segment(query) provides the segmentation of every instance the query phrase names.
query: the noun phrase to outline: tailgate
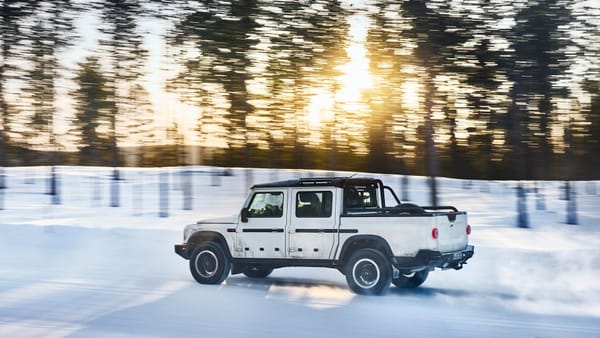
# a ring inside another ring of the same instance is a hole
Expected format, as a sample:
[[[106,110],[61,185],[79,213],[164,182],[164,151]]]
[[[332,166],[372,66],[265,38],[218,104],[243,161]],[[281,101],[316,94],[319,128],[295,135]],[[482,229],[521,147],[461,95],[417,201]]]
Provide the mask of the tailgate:
[[[467,223],[467,217],[466,212],[450,212],[446,213],[436,213],[435,217],[435,225],[438,230],[437,250],[443,253],[461,250],[467,246],[468,240],[466,231]]]

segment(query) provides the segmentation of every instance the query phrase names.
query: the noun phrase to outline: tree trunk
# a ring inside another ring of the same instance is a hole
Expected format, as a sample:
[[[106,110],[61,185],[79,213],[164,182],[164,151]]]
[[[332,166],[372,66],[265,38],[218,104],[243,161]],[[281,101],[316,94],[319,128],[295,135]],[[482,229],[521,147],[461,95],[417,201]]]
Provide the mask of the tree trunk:
[[[437,174],[437,168],[434,139],[434,128],[432,118],[433,98],[435,90],[433,82],[433,78],[434,74],[430,71],[428,71],[428,77],[426,80],[425,102],[426,124],[425,128],[426,132],[426,146],[427,168],[429,178],[430,194],[430,202],[431,206],[438,206],[438,199],[437,182],[436,178]]]
[[[571,186],[571,179],[573,175],[574,169],[574,162],[572,146],[572,141],[571,120],[570,118],[567,126],[567,130],[565,132],[565,137],[566,151],[565,155],[566,163],[565,168],[566,172],[565,193],[567,201],[566,212],[566,223],[572,225],[578,225],[576,198],[576,189]]]
[[[0,69],[0,122],[2,125],[0,131],[0,191],[6,189],[5,170],[6,165],[7,139],[6,133],[8,121],[8,106],[5,100],[4,90],[4,86],[6,66],[6,62],[9,50],[9,45],[6,38],[4,29],[7,22],[8,10],[8,3],[5,1],[2,2],[2,11],[0,15],[0,39],[2,39],[2,50]],[[2,200],[0,200],[0,211],[3,207]],[[3,200],[3,193],[1,197]]]
[[[170,195],[169,186],[169,176],[168,172],[159,173],[159,217],[168,217],[169,215],[168,211],[169,207],[169,193]]]
[[[183,210],[193,210],[193,204],[192,181],[192,166],[185,166],[183,173]]]
[[[116,59],[115,66],[115,78],[113,79],[114,93],[114,101],[115,99],[113,110],[111,113],[111,146],[112,164],[113,168],[111,184],[111,194],[110,207],[120,207],[120,189],[119,185],[120,175],[118,167],[119,167],[119,155],[117,142],[116,121],[118,110],[118,106],[117,79],[119,75],[119,61]],[[115,46],[115,55],[118,53]]]
[[[566,214],[566,223],[570,225],[577,225],[578,223],[577,211],[576,196],[576,189],[572,186],[570,181],[565,181],[566,187],[567,205]]]
[[[514,83],[511,93],[511,99],[510,114],[513,134],[512,137],[513,150],[515,154],[516,168],[516,176],[519,181],[517,189],[517,226],[521,228],[529,228],[529,218],[527,208],[526,194],[524,189],[520,180],[524,179],[526,175],[526,168],[522,126],[522,114],[521,109],[518,104],[518,97],[520,76],[517,75],[517,78]]]

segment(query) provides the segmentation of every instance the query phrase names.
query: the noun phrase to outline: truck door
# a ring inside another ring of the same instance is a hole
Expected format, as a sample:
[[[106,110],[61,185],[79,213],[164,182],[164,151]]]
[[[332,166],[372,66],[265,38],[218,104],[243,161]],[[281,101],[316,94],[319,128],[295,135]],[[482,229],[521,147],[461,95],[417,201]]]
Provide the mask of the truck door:
[[[270,190],[268,191],[256,191],[251,198],[246,211],[247,221],[240,223],[238,236],[240,248],[244,252],[243,256],[249,258],[286,258],[285,233],[287,214],[287,206],[285,205],[287,190]]]
[[[337,239],[338,219],[337,203],[334,202],[336,192],[335,188],[320,187],[318,188],[303,188],[291,189],[290,204],[290,223],[288,227],[289,243],[288,257],[292,258],[315,259],[330,259],[333,253],[332,250]]]

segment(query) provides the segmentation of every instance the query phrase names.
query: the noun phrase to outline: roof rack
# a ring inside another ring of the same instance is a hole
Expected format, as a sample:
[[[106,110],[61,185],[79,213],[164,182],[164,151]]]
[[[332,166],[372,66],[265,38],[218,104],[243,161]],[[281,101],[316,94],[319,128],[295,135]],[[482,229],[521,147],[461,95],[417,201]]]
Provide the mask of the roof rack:
[[[299,183],[299,185],[333,185],[334,181],[335,180],[339,180],[338,181],[343,178],[337,177],[335,178],[300,178]]]
[[[376,179],[366,178],[361,178],[341,177],[335,176],[337,177],[310,177],[304,178],[294,179],[283,181],[271,182],[259,184],[255,184],[252,188],[260,188],[283,187],[290,187],[313,186],[328,186],[343,187],[349,182],[365,182],[369,182],[376,181]]]

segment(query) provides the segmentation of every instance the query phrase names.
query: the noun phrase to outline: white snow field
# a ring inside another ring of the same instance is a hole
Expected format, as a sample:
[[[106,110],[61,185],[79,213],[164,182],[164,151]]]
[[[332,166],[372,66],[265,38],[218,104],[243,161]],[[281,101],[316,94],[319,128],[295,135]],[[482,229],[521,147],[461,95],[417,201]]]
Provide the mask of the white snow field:
[[[183,225],[204,218],[237,213],[245,197],[247,180],[244,169],[232,169],[233,175],[220,178],[220,186],[213,186],[208,167],[193,167],[193,211],[184,211],[179,169],[124,169],[121,184],[121,208],[109,207],[109,168],[59,167],[61,204],[52,206],[50,196],[45,195],[48,168],[7,168],[7,188],[0,193],[0,271],[0,337],[378,337],[600,337],[600,197],[594,189],[600,182],[576,182],[579,225],[565,225],[566,201],[560,199],[560,182],[538,182],[545,196],[546,210],[536,210],[536,195],[531,188],[528,195],[531,229],[516,229],[515,182],[489,182],[440,179],[441,203],[468,211],[473,231],[469,241],[475,245],[475,255],[463,269],[433,272],[423,286],[415,290],[401,290],[394,287],[384,296],[358,296],[350,292],[342,275],[334,269],[300,268],[280,269],[264,280],[251,280],[241,275],[231,276],[220,286],[200,285],[190,275],[187,262],[174,253],[173,244],[181,242]],[[158,217],[158,172],[170,172],[169,217]],[[253,183],[307,176],[307,172],[254,169]],[[424,177],[410,177],[410,198],[413,203],[428,204]],[[387,175],[382,178],[399,193],[400,177]]]

